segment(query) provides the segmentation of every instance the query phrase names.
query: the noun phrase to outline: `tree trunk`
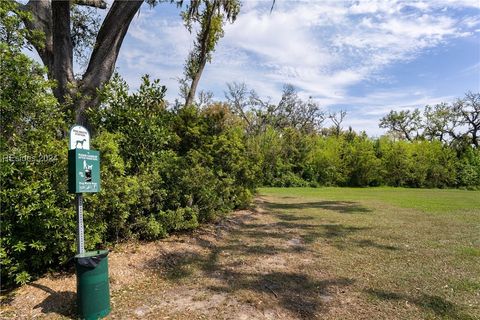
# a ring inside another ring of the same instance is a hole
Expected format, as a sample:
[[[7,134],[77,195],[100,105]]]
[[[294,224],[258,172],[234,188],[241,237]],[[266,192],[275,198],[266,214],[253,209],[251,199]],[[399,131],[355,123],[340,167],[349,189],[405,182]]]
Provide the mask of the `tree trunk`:
[[[204,30],[201,30],[202,34],[200,40],[200,51],[198,61],[198,68],[195,73],[195,74],[191,80],[192,80],[185,103],[185,106],[191,105],[194,101],[196,90],[205,66],[207,62],[208,58],[209,51],[208,46],[208,42],[210,41],[211,33],[212,32],[211,27],[212,19],[215,15],[216,8],[218,7],[219,3],[215,1],[211,6],[211,8],[207,2],[207,7],[205,10],[208,15],[207,19],[207,24]]]
[[[203,59],[192,81],[187,97],[185,104],[185,106],[192,104],[194,100],[197,87],[206,64],[206,59]]]
[[[80,124],[88,126],[88,120],[85,113],[88,108],[98,105],[98,91],[112,76],[121,45],[132,20],[142,4],[144,0],[114,1],[98,33],[93,51],[87,68],[81,80],[76,80],[74,76],[73,63],[73,47],[71,39],[70,1],[58,0],[30,0],[26,5],[18,4],[21,9],[29,11],[34,18],[30,21],[25,21],[26,26],[29,30],[42,31],[45,35],[45,44],[31,43],[39,54],[44,64],[48,69],[49,78],[56,81],[57,85],[53,92],[60,103],[64,103],[68,99],[73,102],[75,110],[75,121]],[[101,8],[106,8],[106,3],[101,0],[78,0],[74,3]]]
[[[33,42],[32,44],[38,53],[43,63],[49,70],[53,70],[53,32],[52,9],[50,0],[40,0],[36,1],[31,1],[25,5],[19,4],[20,9],[28,11],[32,14],[32,19],[23,20],[27,28],[32,31],[38,31],[43,32],[46,41],[41,45]],[[48,77],[53,78],[52,73]]]
[[[76,122],[88,126],[88,122],[86,118],[85,111],[91,107],[95,107],[98,103],[98,91],[112,76],[121,45],[133,18],[138,11],[144,0],[134,0],[126,1],[116,0],[109,11],[98,33],[94,49],[91,56],[88,66],[79,85],[80,98],[76,100],[75,112],[75,118]]]
[[[54,94],[60,103],[64,103],[67,97],[72,95],[75,86],[75,82],[73,68],[73,47],[71,39],[70,26],[70,2],[61,0],[53,0],[51,6],[52,10],[53,32],[53,69],[49,71],[57,82],[57,85],[54,89]]]

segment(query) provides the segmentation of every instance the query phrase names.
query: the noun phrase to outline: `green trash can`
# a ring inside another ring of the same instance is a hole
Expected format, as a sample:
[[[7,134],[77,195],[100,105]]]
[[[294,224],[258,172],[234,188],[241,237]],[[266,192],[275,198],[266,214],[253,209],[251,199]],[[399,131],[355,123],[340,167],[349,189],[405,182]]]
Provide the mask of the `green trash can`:
[[[91,320],[102,318],[109,314],[110,310],[110,297],[108,271],[108,250],[98,250],[75,255],[75,261],[77,280],[77,304],[78,314],[81,319]]]

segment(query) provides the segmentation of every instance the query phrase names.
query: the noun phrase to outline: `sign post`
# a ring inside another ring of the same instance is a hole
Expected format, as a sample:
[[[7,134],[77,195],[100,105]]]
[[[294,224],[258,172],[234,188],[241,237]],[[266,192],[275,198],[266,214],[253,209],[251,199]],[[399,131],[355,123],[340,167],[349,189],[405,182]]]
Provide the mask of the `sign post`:
[[[85,251],[84,246],[84,234],[83,213],[83,197],[82,193],[77,193],[76,196],[76,203],[77,225],[77,253],[82,255]]]

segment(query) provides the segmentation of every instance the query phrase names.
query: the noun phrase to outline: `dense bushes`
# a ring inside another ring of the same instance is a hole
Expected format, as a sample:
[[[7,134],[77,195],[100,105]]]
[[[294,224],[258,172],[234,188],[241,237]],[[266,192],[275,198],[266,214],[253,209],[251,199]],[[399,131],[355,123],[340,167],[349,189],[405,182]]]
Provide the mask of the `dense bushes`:
[[[103,92],[101,110],[90,110],[91,125],[94,129],[91,146],[101,152],[101,168],[102,190],[97,194],[85,195],[84,204],[86,250],[126,238],[156,239],[176,230],[187,230],[197,227],[200,222],[209,221],[230,210],[247,205],[250,201],[257,182],[255,169],[245,156],[246,140],[241,127],[235,124],[235,119],[224,105],[213,105],[202,110],[192,106],[176,110],[166,110],[164,98],[165,87],[145,76],[138,92],[131,94],[123,80],[115,77]],[[2,114],[1,167],[1,214],[2,228],[0,253],[2,286],[25,282],[49,268],[57,269],[73,256],[75,248],[75,216],[73,196],[67,193],[67,142],[66,133],[72,124],[65,121],[67,111],[61,109],[51,94],[51,83],[44,80],[44,70],[19,52],[12,52],[12,48],[1,47],[1,110]]]
[[[391,186],[436,188],[455,187],[478,188],[480,184],[480,150],[469,147],[460,152],[437,141],[394,141],[389,138],[371,139],[364,135],[357,135],[351,132],[328,136],[316,135],[299,135],[293,143],[289,132],[274,132],[268,130],[251,139],[262,145],[256,148],[260,154],[257,158],[262,160],[262,169],[261,184],[271,186],[370,186],[387,185]]]
[[[2,285],[14,281],[20,283],[30,280],[30,274],[44,271],[47,265],[57,264],[68,259],[74,247],[75,231],[75,214],[71,202],[72,197],[66,192],[66,141],[61,139],[61,134],[66,128],[62,111],[56,103],[50,92],[51,83],[44,80],[44,70],[13,48],[0,44],[0,79],[1,145],[0,154],[1,168],[0,172],[1,222],[1,243],[0,252]]]

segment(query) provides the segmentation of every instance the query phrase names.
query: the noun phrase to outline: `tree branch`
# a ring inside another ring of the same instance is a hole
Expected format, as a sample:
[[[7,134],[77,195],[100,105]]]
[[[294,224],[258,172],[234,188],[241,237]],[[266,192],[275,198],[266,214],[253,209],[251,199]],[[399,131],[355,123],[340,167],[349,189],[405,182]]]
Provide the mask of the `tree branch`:
[[[80,104],[76,106],[77,113],[76,118],[79,123],[84,122],[83,115],[86,108],[96,103],[97,99],[96,90],[104,85],[110,78],[114,71],[115,64],[119,53],[120,48],[126,33],[133,18],[138,11],[144,0],[133,0],[129,1],[115,0],[110,9],[98,33],[93,51],[86,71],[82,79],[80,86],[80,90],[82,94],[87,96]]]
[[[27,29],[31,31],[39,31],[43,32],[45,39],[44,43],[40,44],[31,41],[31,43],[38,53],[44,64],[50,71],[53,70],[53,43],[52,20],[51,0],[31,0],[25,5],[20,5],[21,10],[29,11],[32,15],[34,19],[28,19],[23,21]]]
[[[69,90],[70,84],[74,82],[73,61],[73,47],[71,39],[70,20],[70,2],[59,0],[52,0],[52,7],[53,35],[53,53],[54,57],[53,66],[53,72],[54,78],[58,81],[57,86],[54,90],[54,94],[60,102],[64,101],[65,96],[69,94]]]
[[[101,9],[105,9],[107,8],[107,4],[105,1],[101,0],[75,0],[75,4],[84,6],[88,6],[97,8]]]

